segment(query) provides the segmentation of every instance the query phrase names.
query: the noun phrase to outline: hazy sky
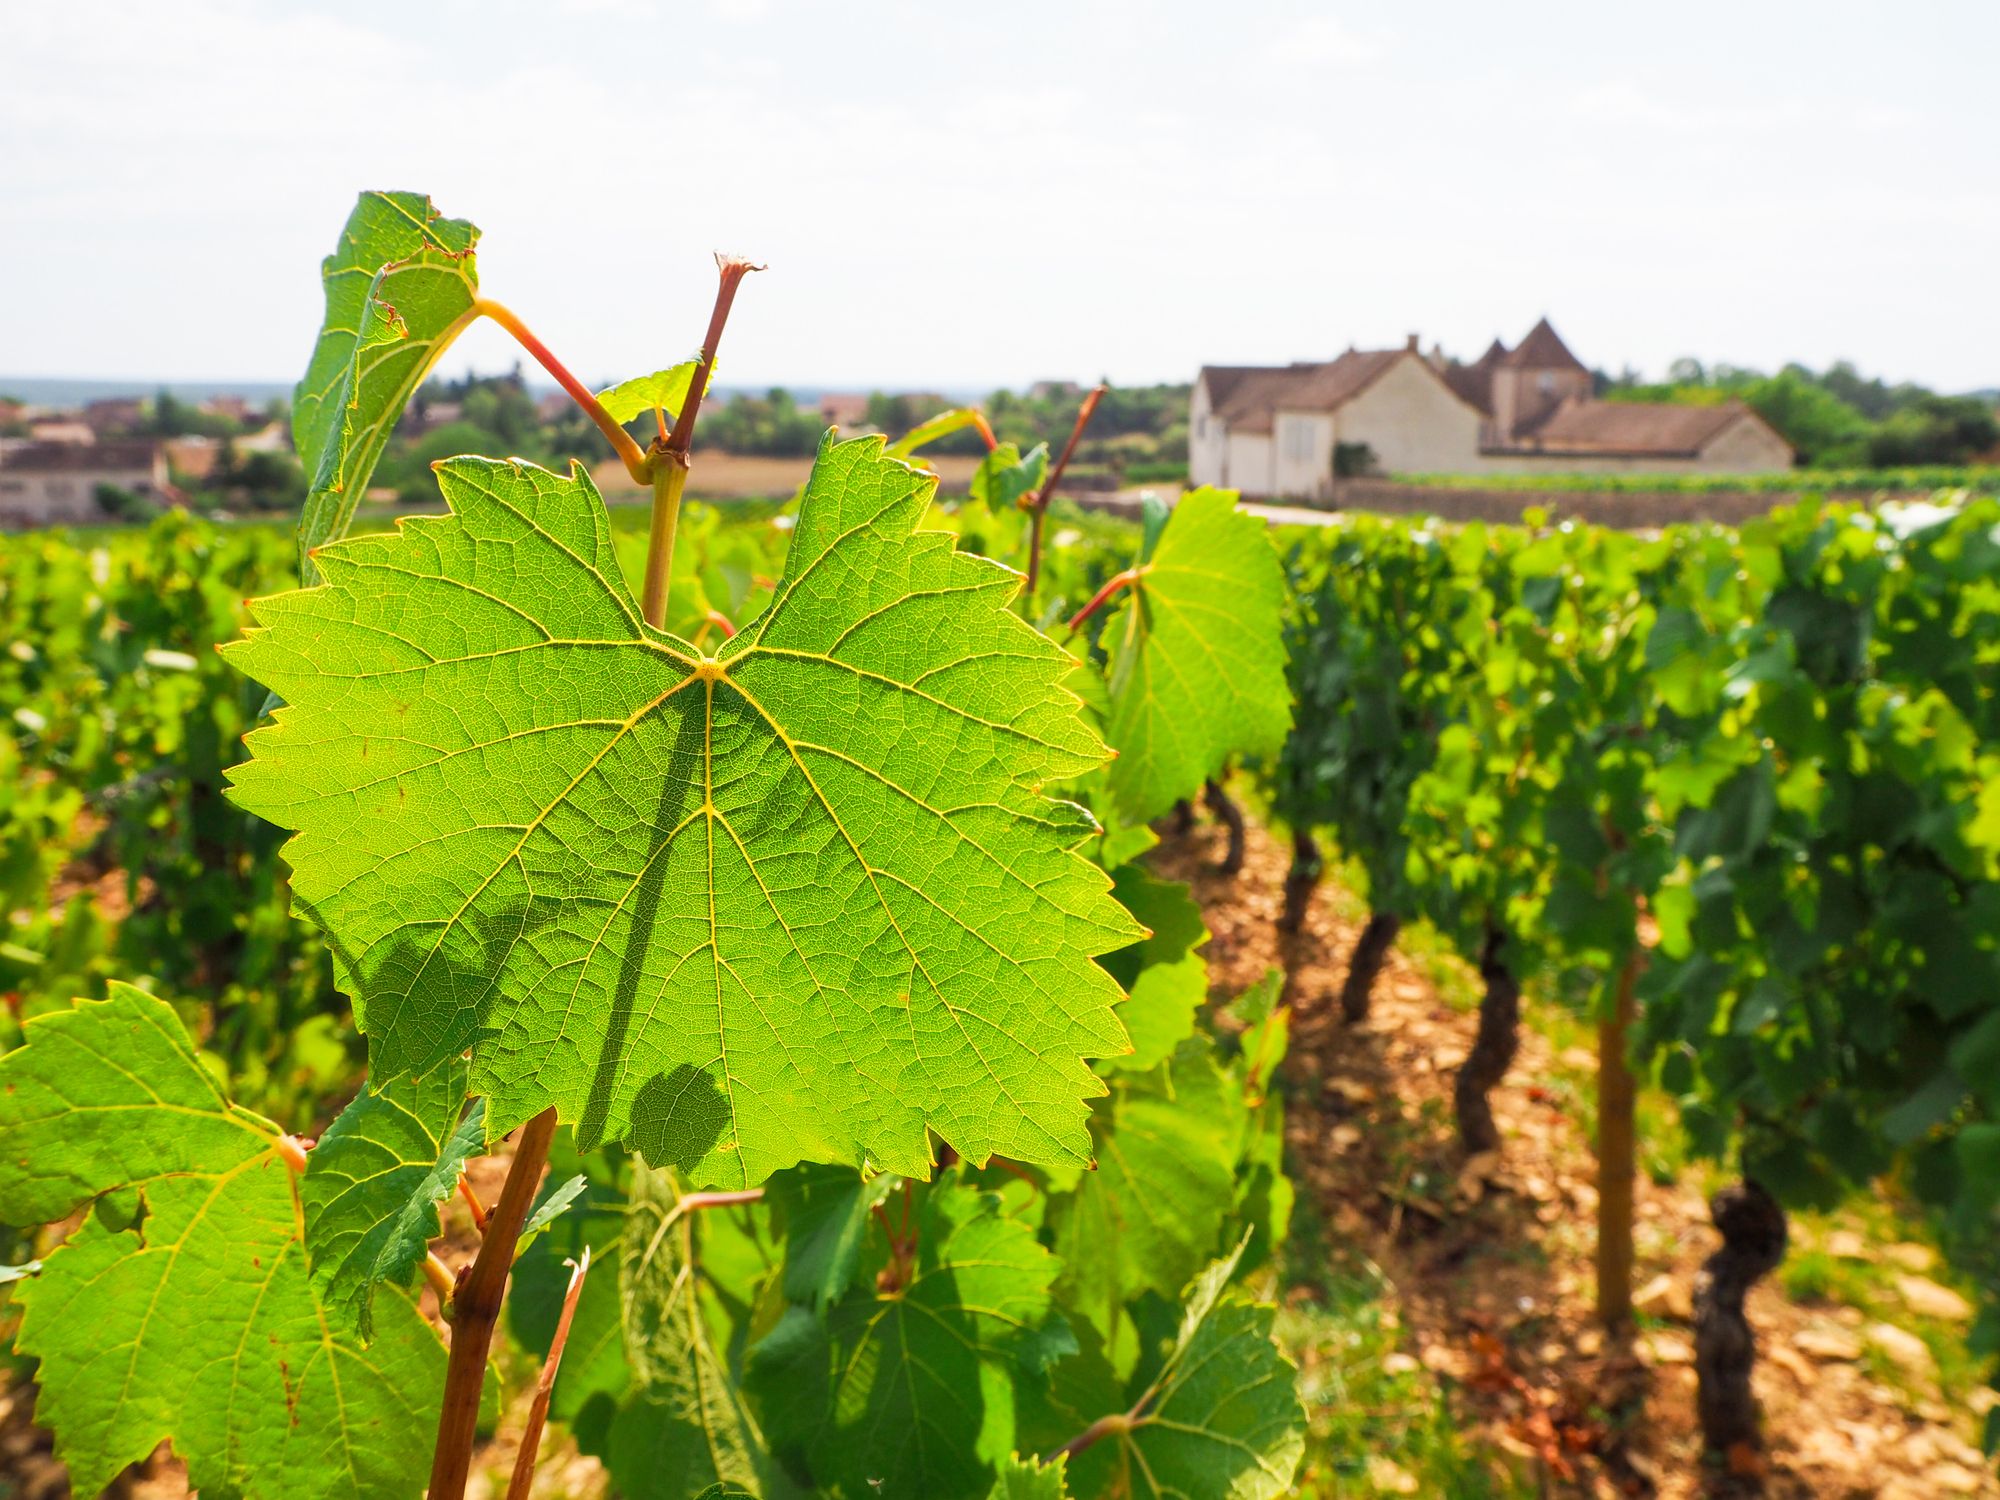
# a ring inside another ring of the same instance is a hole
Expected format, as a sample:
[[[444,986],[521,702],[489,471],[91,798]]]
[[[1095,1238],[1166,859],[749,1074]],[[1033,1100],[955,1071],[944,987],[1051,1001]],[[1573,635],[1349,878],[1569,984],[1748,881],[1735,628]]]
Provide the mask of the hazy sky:
[[[1658,371],[1681,353],[1753,365],[1852,358],[1868,370],[1953,388],[2000,384],[1999,4],[1889,3],[1367,4],[720,0],[356,0],[335,4],[7,0],[0,21],[0,373],[289,381],[301,371],[320,313],[316,270],[359,188],[414,188],[483,227],[482,279],[591,381],[638,373],[691,352],[712,291],[709,250],[738,249],[771,265],[745,289],[723,350],[724,383],[984,387],[1050,376],[1187,379],[1201,362],[1286,361],[1422,335],[1468,357],[1546,312],[1587,363]],[[489,330],[467,337],[446,367],[511,363],[511,344]]]

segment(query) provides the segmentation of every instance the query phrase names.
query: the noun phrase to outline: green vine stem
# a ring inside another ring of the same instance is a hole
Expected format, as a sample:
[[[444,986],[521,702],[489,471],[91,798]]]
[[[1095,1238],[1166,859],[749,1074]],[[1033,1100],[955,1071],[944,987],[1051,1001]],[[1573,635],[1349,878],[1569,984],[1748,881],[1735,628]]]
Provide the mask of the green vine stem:
[[[654,492],[641,604],[643,618],[656,629],[664,626],[679,508],[689,469],[689,455],[694,428],[713,368],[716,353],[738,288],[747,274],[764,268],[742,258],[716,255],[719,284],[708,327],[697,357],[697,367],[686,398],[669,435],[653,444],[646,455],[647,479]]]

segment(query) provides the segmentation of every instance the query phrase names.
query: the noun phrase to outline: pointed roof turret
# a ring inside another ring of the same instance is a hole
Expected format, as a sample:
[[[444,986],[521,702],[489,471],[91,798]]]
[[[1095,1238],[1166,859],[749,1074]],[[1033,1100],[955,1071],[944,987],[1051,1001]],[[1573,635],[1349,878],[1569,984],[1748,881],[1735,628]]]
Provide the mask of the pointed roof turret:
[[[1566,346],[1547,319],[1543,316],[1512,352],[1505,355],[1502,363],[1510,368],[1543,370],[1552,369],[1572,369],[1588,373],[1587,369]]]

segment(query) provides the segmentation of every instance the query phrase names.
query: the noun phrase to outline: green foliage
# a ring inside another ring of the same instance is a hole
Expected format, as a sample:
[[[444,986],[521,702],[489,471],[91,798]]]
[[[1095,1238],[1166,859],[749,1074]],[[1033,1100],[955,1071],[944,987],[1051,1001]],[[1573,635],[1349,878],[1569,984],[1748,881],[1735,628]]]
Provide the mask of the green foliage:
[[[129,986],[113,985],[110,997],[31,1021],[25,1045],[0,1059],[0,1218],[17,1224],[56,1219],[97,1200],[98,1208],[13,1296],[24,1312],[16,1347],[39,1360],[40,1418],[55,1429],[76,1491],[93,1494],[169,1438],[203,1491],[254,1496],[417,1495],[428,1458],[430,1415],[443,1368],[443,1348],[406,1299],[385,1300],[371,1349],[328,1325],[306,1275],[303,1213],[273,1125],[226,1100],[169,1007]]]
[[[430,1242],[443,1232],[436,1206],[452,1196],[466,1160],[480,1151],[483,1139],[483,1100],[466,1110],[466,1069],[456,1058],[422,1079],[395,1077],[378,1090],[372,1083],[335,1119],[312,1153],[300,1190],[313,1281],[324,1302],[365,1341],[372,1336],[374,1291],[380,1283],[409,1287],[417,1279]]]
[[[1113,984],[1088,960],[1137,934],[1075,849],[1088,822],[1035,788],[1092,767],[1101,752],[1056,685],[1069,658],[1003,610],[1013,580],[918,525],[931,484],[863,442],[827,447],[807,491],[776,602],[714,659],[644,624],[613,565],[603,510],[587,479],[469,458],[440,471],[453,514],[326,550],[327,585],[257,605],[261,628],[229,655],[289,703],[234,777],[238,802],[302,832],[288,848],[299,904],[328,933],[379,1071],[424,1073],[470,1045],[473,1089],[489,1096],[489,1133],[555,1105],[584,1142],[624,1138],[703,1182],[745,1186],[798,1159],[859,1159],[922,1175],[930,1127],[977,1161],[996,1151],[1025,1160],[1085,1159],[1082,1098],[1099,1089],[1079,1059],[1122,1051]]]
[[[999,1199],[967,1187],[940,1185],[924,1192],[913,1220],[917,1253],[912,1261],[887,1252],[872,1258],[865,1288],[852,1291],[821,1318],[795,1305],[753,1351],[746,1382],[763,1410],[769,1437],[801,1475],[853,1497],[879,1492],[947,1499],[983,1492],[994,1465],[1012,1450],[1013,1385],[1020,1363],[1040,1360],[1057,1261],[1037,1243],[1029,1225],[1001,1214]]]
[[[1106,1439],[1077,1456],[1072,1481],[1080,1494],[1107,1493],[1155,1500],[1214,1495],[1229,1500],[1270,1500],[1287,1493],[1303,1450],[1304,1433],[1291,1366],[1269,1340],[1275,1310],[1234,1299],[1225,1292],[1241,1252],[1241,1248],[1204,1269],[1188,1286],[1178,1330],[1163,1363],[1124,1416],[1110,1424]]]
[[[688,360],[645,376],[629,379],[597,394],[599,403],[615,422],[628,423],[657,408],[664,411],[669,422],[676,418],[688,395],[699,366],[697,360]]]
[[[1124,823],[1143,823],[1191,795],[1234,754],[1275,754],[1284,741],[1292,719],[1278,642],[1285,589],[1283,570],[1262,519],[1237,510],[1235,493],[1204,488],[1181,497],[1155,549],[1099,639],[1106,654],[1110,701],[1105,738],[1119,754],[1108,775],[1109,797]]]
[[[477,296],[476,228],[464,221],[442,219],[423,195],[404,193],[364,193],[321,271],[327,303],[322,329],[293,404],[294,438],[310,487],[299,523],[300,570],[308,582],[315,577],[312,549],[344,536],[396,421],[439,349],[471,313]]]
[[[253,529],[234,538],[176,517],[95,556],[56,542],[0,558],[0,692],[13,710],[0,854],[25,1034],[0,1060],[0,1222],[46,1226],[1,1279],[78,1489],[95,1489],[168,1438],[205,1494],[414,1495],[443,1386],[444,1350],[409,1294],[464,1167],[513,1125],[552,1106],[564,1119],[508,1278],[509,1375],[545,1360],[576,1291],[550,1414],[629,1496],[1104,1495],[1137,1455],[1173,1485],[1251,1495],[1291,1481],[1302,1417],[1266,1314],[1223,1286],[1259,1273],[1290,1221],[1275,1073],[1288,1022],[1268,984],[1236,1007],[1225,1043],[1200,1024],[1206,931],[1186,889],[1087,857],[1142,848],[1143,826],[1108,839],[1073,796],[1110,801],[1095,716],[1114,720],[1135,761],[1163,765],[1128,687],[1171,671],[1166,648],[1200,654],[1236,714],[1175,775],[1283,736],[1278,565],[1261,526],[1207,496],[1146,537],[1144,609],[1125,637],[1145,661],[1109,687],[1010,609],[1019,578],[923,524],[935,484],[869,442],[825,445],[794,515],[684,515],[665,630],[641,623],[627,579],[643,561],[582,474],[459,456],[439,465],[450,512],[377,535],[341,536],[421,369],[474,310],[473,232],[406,195],[368,195],[327,267],[329,320],[299,402],[311,587],[265,599],[230,657],[284,696],[247,764],[229,765],[266,698],[212,665],[248,594],[286,587],[292,549]],[[396,455],[469,438],[533,450],[548,434],[517,376],[445,388],[462,413]],[[1044,543],[1063,592],[1114,573],[1131,531],[1067,515]],[[1047,450],[1001,449],[979,534],[1019,557],[1019,498],[1046,473]],[[107,919],[96,896],[56,897],[91,839],[133,870],[132,911]],[[303,933],[322,931],[374,1057],[359,1093],[340,1002]],[[685,366],[607,392],[619,418],[680,404]],[[226,1077],[303,1126],[353,1096],[312,1149],[227,1096]],[[114,982],[109,1001],[66,1001],[147,958],[173,1005]],[[295,831],[288,882],[271,835],[221,801],[225,767],[240,801]],[[1098,1451],[1099,1477],[1079,1485],[1027,1453]],[[1228,1244],[1180,1334],[1171,1298]],[[468,1281],[440,1313],[477,1337]]]

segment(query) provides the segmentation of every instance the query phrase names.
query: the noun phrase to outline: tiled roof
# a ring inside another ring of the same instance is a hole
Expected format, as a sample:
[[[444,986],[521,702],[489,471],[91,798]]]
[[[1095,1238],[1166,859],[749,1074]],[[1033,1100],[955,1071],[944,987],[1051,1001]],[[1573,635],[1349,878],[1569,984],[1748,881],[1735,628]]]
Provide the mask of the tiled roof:
[[[1561,403],[1538,426],[1519,434],[1509,446],[1531,452],[1589,454],[1613,453],[1667,457],[1692,457],[1750,410],[1735,400],[1714,406],[1614,402],[1574,399]]]

